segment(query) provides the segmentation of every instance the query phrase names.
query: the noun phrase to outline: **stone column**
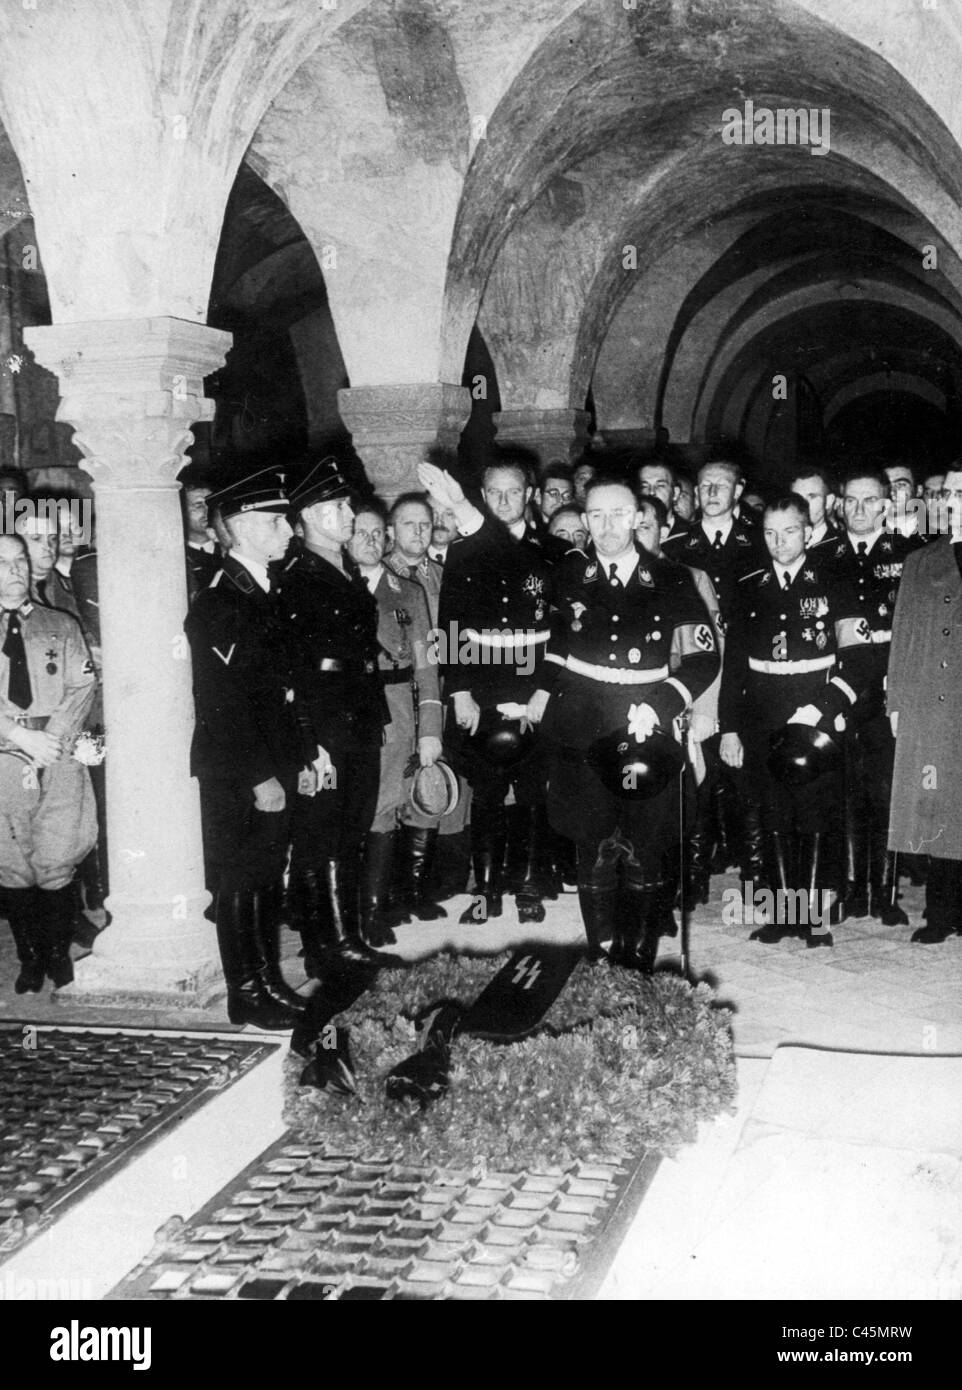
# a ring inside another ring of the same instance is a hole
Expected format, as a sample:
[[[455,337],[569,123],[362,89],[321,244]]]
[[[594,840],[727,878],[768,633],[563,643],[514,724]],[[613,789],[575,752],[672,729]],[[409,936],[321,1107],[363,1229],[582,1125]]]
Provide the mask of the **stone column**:
[[[610,428],[602,427],[600,432],[605,443],[613,447],[624,448],[650,448],[656,443],[656,432],[652,429],[639,426],[635,427],[623,426],[618,425]]]
[[[191,321],[159,317],[27,328],[25,338],[39,361],[59,376],[62,395],[57,417],[73,425],[95,493],[105,716],[111,925],[98,936],[92,955],[78,963],[70,998],[91,1004],[145,1002],[185,1006],[206,1004],[220,975],[213,926],[202,916],[210,896],[204,888],[198,788],[189,774],[189,747],[193,725],[190,658],[182,627],[187,605],[183,532],[176,474],[184,465],[192,421],[209,418],[214,405],[203,396],[203,378],[224,363],[231,335]]]
[[[468,388],[446,383],[341,388],[338,392],[338,404],[342,419],[352,434],[354,446],[364,463],[368,478],[381,497],[390,502],[403,492],[421,489],[415,468],[435,445],[455,451],[462,430],[470,414],[471,398]]]
[[[503,410],[493,415],[498,443],[522,445],[536,453],[542,465],[553,462],[570,463],[582,452],[589,439],[587,427],[589,417],[586,411],[570,409],[543,409],[532,406],[518,409]]]

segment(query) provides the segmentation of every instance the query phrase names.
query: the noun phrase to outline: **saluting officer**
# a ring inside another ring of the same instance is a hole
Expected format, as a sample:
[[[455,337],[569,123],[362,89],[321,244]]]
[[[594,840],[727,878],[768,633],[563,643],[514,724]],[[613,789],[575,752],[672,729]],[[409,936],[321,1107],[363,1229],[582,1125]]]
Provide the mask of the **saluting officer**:
[[[806,786],[791,786],[777,780],[769,769],[772,733],[794,722],[833,732],[837,719],[851,709],[870,679],[870,631],[850,585],[832,575],[823,562],[805,550],[812,531],[806,501],[790,493],[767,505],[763,515],[763,532],[770,562],[742,580],[727,635],[720,704],[721,756],[730,767],[744,767],[749,797],[760,807],[769,888],[787,905],[785,894],[799,887],[807,896],[808,946],[833,945],[829,925],[842,917],[839,907],[841,870],[835,850],[839,840],[842,787],[840,771],[828,767]],[[797,932],[800,923],[780,921],[776,920],[753,932],[751,938],[770,943]]]
[[[282,574],[281,584],[296,653],[295,688],[297,717],[306,743],[315,747],[313,778],[302,779],[293,816],[290,897],[299,919],[308,971],[318,975],[325,955],[364,965],[385,961],[360,936],[360,875],[363,844],[377,807],[381,747],[389,713],[379,672],[378,609],[374,598],[353,560],[342,550],[351,537],[354,519],[349,488],[332,457],[325,457],[290,494],[303,532],[303,546]]]
[[[430,464],[420,465],[419,476],[440,507],[454,511],[461,535],[448,549],[439,604],[439,651],[445,698],[452,701],[460,743],[454,750],[472,790],[472,851],[476,891],[485,900],[462,914],[465,923],[502,914],[502,867],[505,854],[521,921],[544,921],[545,865],[548,848],[544,762],[536,737],[512,767],[496,763],[471,738],[500,722],[499,706],[507,706],[506,717],[538,722],[528,702],[538,687],[538,674],[549,635],[550,565],[524,515],[532,494],[524,455],[500,449],[483,472],[482,486],[485,514],[472,505],[452,476]],[[506,809],[504,801],[513,786],[516,806]]]
[[[413,758],[423,766],[432,766],[441,756],[442,711],[437,663],[430,637],[431,628],[425,592],[418,583],[405,579],[385,567],[386,521],[382,509],[370,503],[358,507],[348,550],[376,601],[378,616],[379,666],[390,714],[381,751],[379,784],[375,812],[365,843],[361,889],[361,922],[364,939],[374,945],[391,944],[395,938],[387,915],[399,837],[404,907],[410,907],[421,921],[446,917],[443,907],[430,902],[428,890],[438,835],[438,821],[418,814],[409,803]]]
[[[74,904],[72,882],[75,868],[96,842],[96,811],[88,770],[72,756],[73,744],[95,696],[96,674],[79,625],[71,615],[30,602],[27,548],[19,535],[0,535],[0,712],[0,912],[10,923],[22,969],[14,985],[17,993],[40,991],[46,974],[58,989],[74,979],[69,950]]]
[[[665,892],[665,861],[679,837],[678,776],[651,798],[634,800],[616,793],[596,768],[591,751],[598,740],[620,731],[642,744],[658,729],[668,733],[718,675],[719,659],[713,626],[688,571],[641,550],[634,537],[641,513],[630,484],[596,477],[587,484],[584,509],[594,553],[571,552],[555,574],[555,620],[541,680],[547,689],[543,734],[550,747],[549,806],[552,827],[577,842],[579,899],[591,958],[600,958],[605,937],[614,936],[613,959],[650,972],[656,956]],[[618,863],[622,865],[623,884],[619,888]]]
[[[192,653],[196,723],[191,752],[191,770],[199,778],[206,870],[215,901],[217,938],[226,983],[228,1016],[234,1023],[251,1023],[267,1029],[291,1028],[304,1003],[285,983],[279,969],[279,947],[282,883],[287,851],[291,802],[300,766],[311,761],[313,750],[301,748],[293,715],[293,679],[287,629],[267,565],[284,557],[291,535],[283,473],[268,468],[209,495],[207,507],[231,545],[210,585],[199,592],[184,622]]]
[[[739,467],[734,463],[723,459],[706,462],[698,471],[696,494],[701,514],[686,533],[671,535],[663,544],[667,558],[702,569],[710,576],[718,601],[723,632],[730,619],[740,579],[765,564],[767,557],[757,523],[735,513],[745,487]],[[689,889],[692,902],[707,902],[712,870],[721,871],[741,857],[743,878],[751,878],[757,849],[758,827],[744,817],[744,804],[739,815],[739,779],[720,760],[718,734],[701,744],[707,772],[697,792],[694,823],[688,846]]]
[[[894,760],[894,740],[885,711],[884,695],[894,613],[904,562],[922,544],[888,528],[892,510],[888,478],[877,470],[867,467],[849,473],[842,487],[842,505],[845,530],[834,546],[824,548],[833,574],[855,587],[859,612],[867,621],[872,641],[872,678],[868,692],[853,713],[846,744],[846,790],[847,910],[854,917],[876,916],[885,925],[906,925],[909,919],[898,903],[897,857],[887,852],[889,811]]]

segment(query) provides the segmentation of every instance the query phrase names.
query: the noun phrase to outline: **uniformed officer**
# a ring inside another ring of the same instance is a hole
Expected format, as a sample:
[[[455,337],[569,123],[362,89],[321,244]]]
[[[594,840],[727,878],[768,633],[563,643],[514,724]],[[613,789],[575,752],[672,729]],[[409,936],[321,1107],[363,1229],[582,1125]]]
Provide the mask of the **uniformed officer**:
[[[388,913],[399,838],[403,904],[415,910],[420,921],[446,917],[444,909],[429,900],[429,884],[438,835],[438,821],[418,814],[409,803],[413,759],[429,767],[441,756],[442,708],[437,664],[430,636],[431,626],[425,593],[417,583],[403,578],[385,567],[386,521],[381,507],[363,503],[355,514],[352,538],[347,548],[376,601],[378,616],[379,667],[390,714],[381,751],[377,804],[365,844],[361,886],[361,928],[364,939],[374,945],[390,944],[395,940],[389,919],[400,920],[404,913]]]
[[[483,721],[496,720],[500,706],[509,718],[533,724],[527,702],[538,688],[538,672],[549,635],[550,565],[524,517],[532,491],[523,457],[502,449],[483,472],[482,489],[486,513],[474,508],[452,476],[430,464],[420,465],[419,476],[440,507],[453,509],[462,536],[449,547],[439,605],[439,655],[446,700],[453,702],[455,729],[449,734],[456,763],[472,787],[472,852],[476,892],[484,899],[463,914],[464,923],[502,914],[502,871],[506,848],[509,886],[513,883],[520,921],[541,922],[545,915],[543,903],[548,830],[545,808],[545,768],[537,738],[511,767],[495,763],[471,741]],[[513,787],[516,805],[506,809],[504,800]]]
[[[388,536],[390,548],[384,562],[394,573],[418,583],[424,591],[428,605],[431,629],[437,628],[441,585],[443,574],[443,560],[430,553],[433,535],[437,534],[431,502],[423,493],[406,493],[395,499],[388,517]],[[455,808],[439,820],[434,870],[437,898],[444,900],[465,891],[470,870],[469,822],[471,799],[470,789],[463,778],[459,778],[459,794]],[[434,911],[431,897],[418,894],[427,911]]]
[[[840,533],[832,518],[836,507],[836,485],[827,471],[819,465],[802,465],[796,472],[789,484],[789,491],[802,497],[808,505],[812,528],[812,540],[807,548],[810,553],[818,551],[823,547],[833,547],[840,538]]]
[[[707,571],[718,600],[722,629],[728,624],[740,579],[764,564],[768,558],[760,539],[760,528],[734,513],[745,487],[738,465],[726,460],[705,462],[698,471],[696,492],[701,516],[685,533],[671,535],[663,544],[667,558]],[[718,734],[701,744],[707,773],[698,790],[694,823],[688,846],[689,892],[692,902],[707,902],[711,871],[720,872],[741,858],[743,878],[751,879],[757,859],[760,829],[743,807],[738,815],[739,780],[720,760]]]
[[[806,896],[805,923],[785,921],[784,910],[751,937],[772,943],[808,924],[808,946],[833,945],[829,924],[840,919],[841,868],[833,852],[839,840],[842,790],[840,772],[827,769],[807,786],[793,787],[778,781],[768,768],[772,733],[793,722],[833,731],[836,719],[849,711],[870,679],[870,632],[850,585],[831,575],[824,562],[805,552],[812,531],[806,501],[791,493],[768,504],[763,515],[763,532],[770,562],[741,580],[728,631],[719,712],[722,757],[729,766],[743,768],[749,797],[760,807],[769,887],[784,906],[797,899],[783,896],[799,886]]]
[[[866,618],[872,641],[872,682],[852,717],[846,741],[846,794],[847,908],[852,917],[877,917],[886,925],[905,925],[909,919],[898,903],[898,860],[886,851],[895,741],[883,705],[893,617],[904,561],[922,542],[906,538],[888,528],[892,511],[887,477],[873,468],[858,468],[845,478],[841,493],[845,531],[826,552],[833,576],[851,583],[857,594],[859,613]]]
[[[597,740],[616,731],[627,731],[641,743],[659,727],[667,732],[718,675],[719,659],[713,628],[688,571],[658,559],[637,546],[634,533],[640,518],[637,499],[629,483],[596,477],[587,484],[585,508],[594,553],[571,552],[555,574],[556,617],[541,679],[546,689],[543,735],[550,747],[549,812],[553,828],[577,842],[579,897],[590,956],[600,958],[605,936],[614,935],[613,959],[647,971],[654,966],[665,895],[665,857],[679,841],[678,779],[648,800],[633,800],[614,794],[591,762],[590,751]]]
[[[0,910],[11,926],[21,967],[15,986],[16,993],[40,991],[46,974],[58,989],[74,979],[69,947],[74,907],[73,875],[76,867],[96,842],[96,805],[87,770],[73,755],[74,743],[95,695],[97,677],[79,625],[72,616],[31,602],[29,563],[25,544],[21,536],[1,535],[0,544],[0,768]]]
[[[300,766],[310,762],[311,750],[301,746],[293,716],[293,679],[287,629],[267,566],[284,556],[291,536],[283,474],[268,468],[211,494],[207,503],[230,539],[230,549],[209,587],[199,592],[184,622],[192,654],[196,723],[190,765],[200,784],[203,836],[208,879],[215,891],[215,919],[230,1021],[274,1029],[290,1028],[305,1003],[284,982],[279,965],[280,902],[287,849],[290,806]]]
[[[377,604],[353,560],[342,550],[352,535],[354,518],[349,489],[333,457],[325,457],[290,494],[303,532],[303,545],[282,575],[282,590],[298,660],[295,675],[296,709],[306,743],[316,746],[315,781],[297,796],[293,819],[290,894],[300,919],[307,969],[317,975],[327,954],[351,963],[383,963],[385,958],[369,947],[360,936],[360,874],[363,845],[377,808],[381,747],[389,713],[380,676]]]

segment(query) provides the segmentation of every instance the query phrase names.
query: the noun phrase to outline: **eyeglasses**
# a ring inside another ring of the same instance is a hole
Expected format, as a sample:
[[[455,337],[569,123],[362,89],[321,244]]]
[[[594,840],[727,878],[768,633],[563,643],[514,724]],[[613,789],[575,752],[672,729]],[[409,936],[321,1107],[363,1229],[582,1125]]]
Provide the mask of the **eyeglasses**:
[[[560,502],[570,501],[574,495],[572,489],[545,488],[543,494],[545,497],[554,499]]]
[[[962,489],[958,488],[954,489],[942,488],[936,495],[943,501],[949,501],[953,499],[962,499]]]

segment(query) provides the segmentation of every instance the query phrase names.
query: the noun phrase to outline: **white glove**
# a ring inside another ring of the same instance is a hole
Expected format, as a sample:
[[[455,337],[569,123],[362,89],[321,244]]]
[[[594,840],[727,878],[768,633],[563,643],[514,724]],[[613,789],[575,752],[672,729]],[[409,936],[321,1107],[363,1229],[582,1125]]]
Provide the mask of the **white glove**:
[[[634,736],[637,742],[641,743],[652,733],[658,724],[658,717],[654,709],[649,705],[643,703],[630,706],[628,717],[628,732]]]
[[[822,716],[822,712],[812,703],[798,708],[788,720],[787,724],[801,724],[813,727],[817,725]]]
[[[496,706],[497,711],[504,715],[508,719],[521,719],[525,717],[527,712],[527,705],[516,702],[504,702]]]

